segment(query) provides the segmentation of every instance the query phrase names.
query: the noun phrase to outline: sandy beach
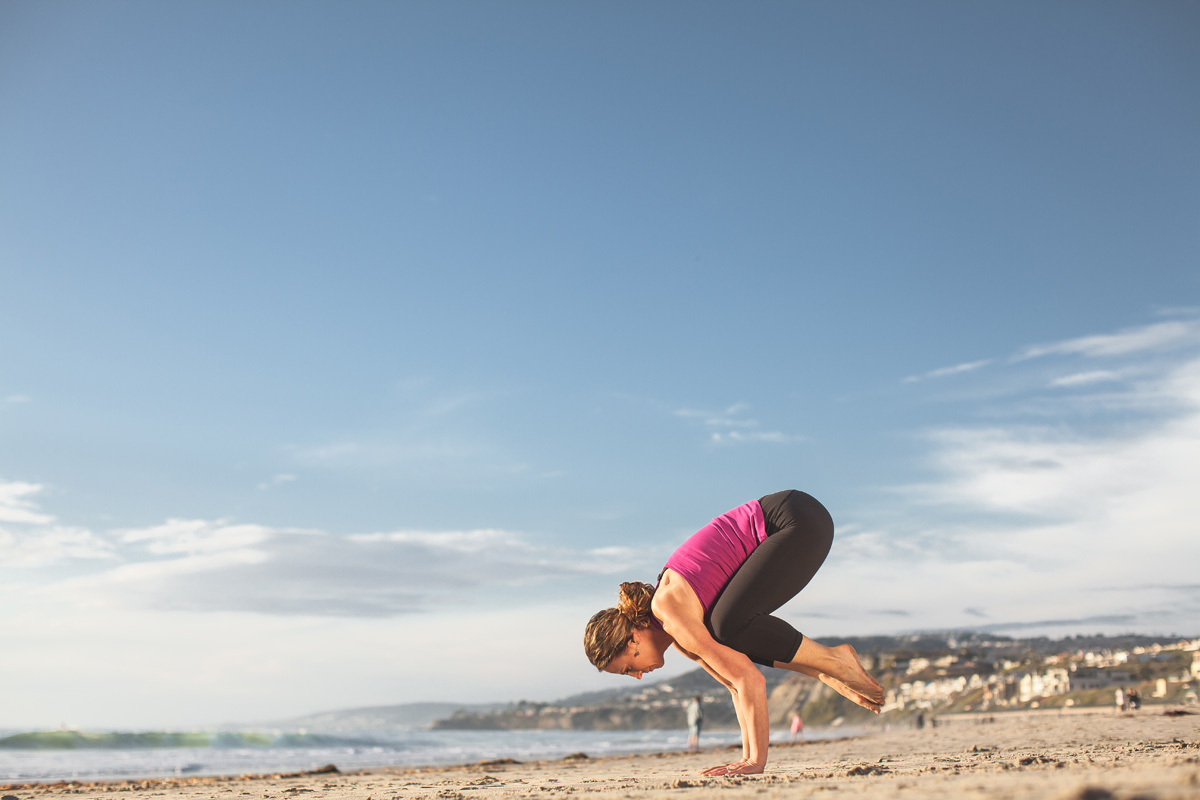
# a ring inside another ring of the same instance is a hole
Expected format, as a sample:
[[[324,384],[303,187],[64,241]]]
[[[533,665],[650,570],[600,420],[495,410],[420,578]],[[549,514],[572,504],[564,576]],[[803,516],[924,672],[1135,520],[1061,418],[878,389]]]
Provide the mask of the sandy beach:
[[[725,750],[594,759],[579,755],[555,761],[480,764],[426,769],[381,769],[349,773],[329,771],[290,775],[196,778],[104,783],[29,784],[3,787],[1,800],[108,797],[115,793],[136,798],[254,798],[288,800],[308,795],[337,800],[405,800],[423,798],[450,800],[507,800],[511,798],[550,798],[571,795],[605,798],[678,798],[719,791],[724,798],[742,797],[985,798],[1141,799],[1200,798],[1200,712],[1159,707],[1121,715],[1111,710],[1042,711],[942,718],[936,727],[883,731],[846,739],[773,745],[765,775],[704,779],[697,771],[726,759]]]

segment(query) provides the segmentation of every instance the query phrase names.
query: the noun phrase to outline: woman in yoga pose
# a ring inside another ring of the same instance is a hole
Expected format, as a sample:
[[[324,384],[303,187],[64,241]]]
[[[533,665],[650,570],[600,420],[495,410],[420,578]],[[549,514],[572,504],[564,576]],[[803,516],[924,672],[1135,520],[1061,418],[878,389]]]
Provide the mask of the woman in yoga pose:
[[[856,704],[878,713],[885,697],[881,685],[866,672],[850,644],[826,647],[802,635],[787,623],[771,614],[807,585],[825,559],[833,540],[833,520],[817,499],[791,489],[752,501],[721,515],[689,538],[668,560],[656,586],[635,582],[621,584],[618,605],[595,614],[587,624],[584,642],[588,658],[599,670],[638,678],[664,665],[664,653],[671,645],[703,668],[730,690],[742,733],[743,760],[705,769],[703,775],[762,773],[766,763],[769,734],[764,676],[753,663],[804,673],[821,681]]]

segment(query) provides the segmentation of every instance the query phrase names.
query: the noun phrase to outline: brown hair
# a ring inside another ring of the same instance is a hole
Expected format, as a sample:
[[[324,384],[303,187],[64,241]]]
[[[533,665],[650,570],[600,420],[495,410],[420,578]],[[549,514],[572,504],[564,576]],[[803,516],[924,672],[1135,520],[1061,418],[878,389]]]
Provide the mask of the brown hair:
[[[623,651],[631,640],[633,629],[649,627],[651,615],[650,605],[655,589],[649,584],[638,582],[625,582],[620,585],[619,597],[616,608],[608,608],[594,614],[585,627],[584,646],[587,657],[597,669],[603,671],[613,659]]]

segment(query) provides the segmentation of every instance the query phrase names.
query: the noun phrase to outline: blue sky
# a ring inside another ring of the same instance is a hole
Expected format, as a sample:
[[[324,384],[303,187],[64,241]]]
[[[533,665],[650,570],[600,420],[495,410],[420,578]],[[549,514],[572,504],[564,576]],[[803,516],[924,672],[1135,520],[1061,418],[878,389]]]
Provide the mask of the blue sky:
[[[1200,8],[1191,3],[287,3],[9,2],[0,7],[0,633],[0,681],[24,689],[0,711],[0,727],[203,725],[398,701],[546,699],[610,684],[581,657],[581,625],[626,578],[651,580],[674,545],[717,513],[770,491],[802,487],[830,507],[839,535],[818,580],[780,613],[815,638],[955,627],[1011,633],[1198,632],[1200,475],[1200,53]]]

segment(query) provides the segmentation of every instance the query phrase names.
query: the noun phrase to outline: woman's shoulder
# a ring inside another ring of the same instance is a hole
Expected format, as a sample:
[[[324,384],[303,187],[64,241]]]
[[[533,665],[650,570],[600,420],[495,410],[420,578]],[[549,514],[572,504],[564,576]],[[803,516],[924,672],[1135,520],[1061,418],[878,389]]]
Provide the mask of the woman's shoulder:
[[[655,592],[653,600],[657,601],[663,598],[670,597],[679,591],[681,586],[688,586],[687,582],[680,574],[670,567],[665,567],[661,574]]]
[[[651,602],[651,609],[654,616],[666,624],[681,615],[698,618],[702,616],[702,607],[696,593],[683,577],[668,567],[662,575]]]

